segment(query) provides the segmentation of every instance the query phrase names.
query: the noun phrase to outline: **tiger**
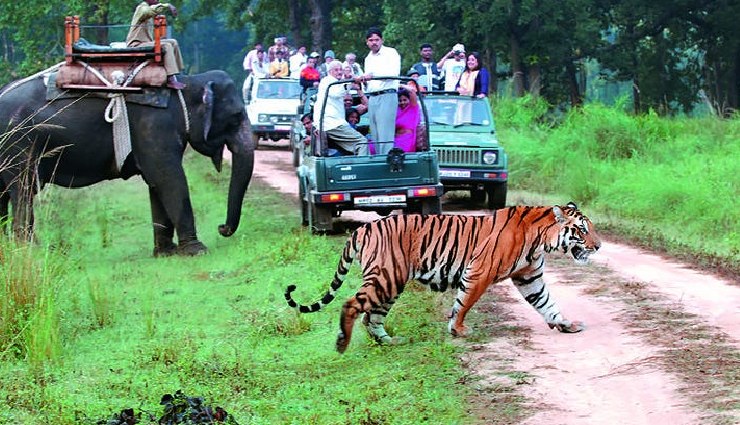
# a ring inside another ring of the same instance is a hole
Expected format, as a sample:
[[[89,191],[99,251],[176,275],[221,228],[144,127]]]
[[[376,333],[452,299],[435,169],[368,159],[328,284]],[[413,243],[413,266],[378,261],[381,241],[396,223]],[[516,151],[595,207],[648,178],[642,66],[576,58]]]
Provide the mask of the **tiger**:
[[[301,313],[317,312],[333,301],[355,258],[361,263],[363,284],[356,293],[344,303],[340,317],[340,330],[336,342],[336,350],[342,354],[349,344],[356,319],[364,312],[363,323],[371,336],[380,344],[397,344],[405,342],[403,338],[390,336],[383,327],[386,316],[407,284],[413,280],[427,286],[433,291],[445,292],[449,286],[458,291],[449,316],[448,331],[455,337],[465,336],[468,330],[464,323],[465,316],[490,285],[509,278],[527,302],[542,315],[548,326],[564,333],[575,333],[586,329],[583,322],[565,320],[543,280],[545,253],[554,252],[569,253],[577,264],[586,264],[589,256],[600,248],[601,243],[592,223],[572,201],[565,206],[514,206],[496,210],[492,215],[393,215],[362,225],[348,237],[330,287],[320,300],[310,305],[299,305],[291,295],[297,285],[289,285],[284,294],[289,306]]]

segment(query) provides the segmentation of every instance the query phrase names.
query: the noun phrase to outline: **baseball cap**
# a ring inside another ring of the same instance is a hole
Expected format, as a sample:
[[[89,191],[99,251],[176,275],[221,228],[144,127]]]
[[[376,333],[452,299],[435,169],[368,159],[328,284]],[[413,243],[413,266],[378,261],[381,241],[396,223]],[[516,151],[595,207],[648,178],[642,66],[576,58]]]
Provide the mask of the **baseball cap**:
[[[314,58],[319,58],[320,56],[318,52],[314,51],[310,53],[309,57]]]
[[[324,58],[331,57],[333,60],[335,57],[335,55],[333,51],[331,50],[327,50],[324,55]]]
[[[459,42],[452,47],[453,52],[465,52],[465,46]]]

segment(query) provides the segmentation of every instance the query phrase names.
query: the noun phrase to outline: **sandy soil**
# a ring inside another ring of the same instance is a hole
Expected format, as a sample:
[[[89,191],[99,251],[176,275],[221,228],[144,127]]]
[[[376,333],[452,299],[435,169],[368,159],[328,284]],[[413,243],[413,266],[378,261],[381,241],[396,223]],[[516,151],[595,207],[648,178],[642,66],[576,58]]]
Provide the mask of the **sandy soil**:
[[[696,319],[724,338],[735,350],[740,349],[740,287],[737,282],[728,282],[704,272],[694,271],[687,266],[625,245],[607,242],[593,258],[590,272],[574,280],[566,270],[577,266],[564,263],[549,266],[544,278],[567,318],[586,322],[587,330],[578,334],[561,334],[549,329],[538,314],[526,303],[507,281],[491,287],[491,297],[485,296],[479,304],[498,300],[497,308],[503,308],[516,324],[528,329],[525,345],[508,339],[500,339],[478,346],[463,360],[472,371],[482,377],[481,385],[494,385],[500,378],[501,353],[506,353],[512,370],[527,372],[518,390],[532,402],[534,414],[522,424],[657,424],[740,423],[740,412],[732,411],[716,416],[697,405],[682,385],[681,380],[658,362],[650,361],[663,346],[649,337],[633,331],[625,322],[622,301],[594,295],[593,287],[614,282],[635,282],[668,301],[676,308],[696,315]],[[284,144],[265,146],[256,151],[255,176],[287,194],[297,195],[297,185],[289,151]],[[343,213],[345,219],[363,221],[378,218],[374,213]],[[737,363],[730,362],[729,367],[738,367]]]

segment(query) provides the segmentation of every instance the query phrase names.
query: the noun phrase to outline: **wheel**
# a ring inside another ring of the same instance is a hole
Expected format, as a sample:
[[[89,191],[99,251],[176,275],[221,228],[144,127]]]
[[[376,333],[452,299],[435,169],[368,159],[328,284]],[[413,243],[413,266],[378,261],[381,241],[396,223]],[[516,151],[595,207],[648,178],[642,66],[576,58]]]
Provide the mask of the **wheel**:
[[[486,190],[488,197],[488,202],[487,204],[488,208],[493,210],[498,209],[504,208],[506,204],[507,188],[507,182],[498,182],[494,183],[490,183],[486,185]]]
[[[307,183],[305,179],[299,179],[299,201],[301,205],[301,222],[302,226],[309,226],[309,215],[308,202],[306,193],[307,193],[306,186],[307,188]]]
[[[480,189],[476,187],[475,187],[470,190],[470,201],[472,205],[478,205],[483,204],[486,199],[486,193],[485,189]]]
[[[308,221],[313,233],[318,233],[331,232],[333,229],[333,215],[331,207],[317,205],[311,202],[308,202],[309,217]]]
[[[437,197],[433,197],[435,198],[426,199],[421,202],[421,215],[434,215],[442,213],[441,199]]]

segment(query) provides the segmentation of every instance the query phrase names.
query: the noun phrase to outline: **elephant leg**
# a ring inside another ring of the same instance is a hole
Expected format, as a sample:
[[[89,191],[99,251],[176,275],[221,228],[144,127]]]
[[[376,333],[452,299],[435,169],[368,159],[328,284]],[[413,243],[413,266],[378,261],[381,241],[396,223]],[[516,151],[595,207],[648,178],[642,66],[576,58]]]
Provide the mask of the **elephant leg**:
[[[150,201],[152,212],[155,242],[155,255],[177,254],[182,255],[199,255],[207,252],[207,248],[197,238],[193,213],[188,191],[186,177],[184,171],[181,166],[175,169],[171,167],[148,177],[147,181],[150,186]],[[172,240],[175,232],[178,238],[178,244],[176,248]]]
[[[175,229],[172,221],[167,214],[155,190],[150,187],[149,190],[152,218],[154,238],[154,249],[153,254],[155,257],[164,256],[169,256],[175,254],[177,247],[173,241],[174,233]]]

